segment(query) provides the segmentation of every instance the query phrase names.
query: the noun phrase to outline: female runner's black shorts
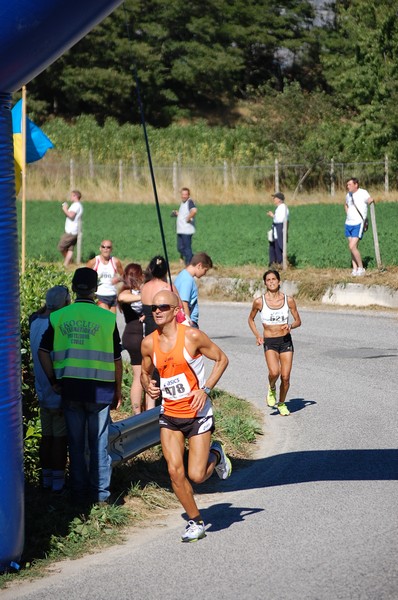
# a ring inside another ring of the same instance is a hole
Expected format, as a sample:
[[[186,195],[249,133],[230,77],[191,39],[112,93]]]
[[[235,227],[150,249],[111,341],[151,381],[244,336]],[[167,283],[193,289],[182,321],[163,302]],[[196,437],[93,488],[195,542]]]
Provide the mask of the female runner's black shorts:
[[[290,333],[283,336],[272,338],[264,338],[264,353],[268,350],[273,350],[280,354],[286,352],[294,352],[294,348],[292,338]]]

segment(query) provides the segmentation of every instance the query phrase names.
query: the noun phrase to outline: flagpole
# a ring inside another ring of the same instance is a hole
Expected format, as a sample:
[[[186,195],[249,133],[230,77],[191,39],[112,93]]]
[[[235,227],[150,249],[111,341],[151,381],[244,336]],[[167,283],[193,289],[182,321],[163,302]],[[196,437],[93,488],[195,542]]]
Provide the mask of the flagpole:
[[[22,190],[22,200],[21,223],[21,272],[24,273],[25,271],[26,238],[26,129],[27,125],[26,118],[26,86],[22,86],[22,120],[21,124],[22,142],[22,180],[21,184]]]

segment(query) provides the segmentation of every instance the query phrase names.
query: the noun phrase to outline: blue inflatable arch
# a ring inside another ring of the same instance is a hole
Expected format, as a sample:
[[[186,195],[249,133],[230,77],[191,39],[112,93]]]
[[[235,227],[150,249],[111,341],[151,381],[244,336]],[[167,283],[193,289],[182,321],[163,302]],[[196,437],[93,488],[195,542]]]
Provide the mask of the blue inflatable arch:
[[[11,113],[11,93],[21,88],[53,62],[121,4],[122,0],[3,0],[0,7],[0,238],[2,242],[2,262],[11,268],[4,269],[3,284],[7,291],[0,304],[0,363],[1,367],[0,410],[0,571],[4,571],[14,562],[18,562],[22,553],[24,540],[23,444],[22,433],[20,340],[19,305],[19,282],[17,230]]]

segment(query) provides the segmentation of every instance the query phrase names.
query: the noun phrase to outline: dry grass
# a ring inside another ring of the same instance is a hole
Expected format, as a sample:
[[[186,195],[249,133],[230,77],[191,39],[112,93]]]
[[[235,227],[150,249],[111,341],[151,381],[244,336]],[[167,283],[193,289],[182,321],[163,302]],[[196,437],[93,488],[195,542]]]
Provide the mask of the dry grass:
[[[154,195],[149,171],[147,167],[134,174],[131,167],[124,166],[121,185],[118,165],[99,165],[93,177],[89,177],[87,165],[77,164],[72,176],[67,161],[50,161],[46,158],[29,166],[27,174],[27,198],[38,200],[60,200],[68,196],[68,190],[75,188],[81,189],[87,202],[153,203]],[[212,204],[261,204],[269,200],[274,190],[273,173],[264,168],[260,169],[253,167],[229,168],[225,176],[222,167],[179,167],[177,177],[171,166],[154,168],[158,198],[162,204],[175,204],[179,199],[179,188],[183,185],[189,187],[201,205]],[[344,200],[345,189],[336,189],[335,196],[331,196],[327,189],[320,189],[309,192],[303,191],[294,196],[294,189],[283,189],[290,206],[306,204],[332,204]],[[392,202],[398,201],[398,191],[385,192],[383,188],[378,189],[372,188],[372,196],[377,200]]]
[[[300,304],[306,303],[319,304],[322,297],[328,288],[333,287],[339,284],[358,283],[368,286],[385,286],[393,290],[398,290],[398,267],[389,267],[384,271],[372,270],[367,270],[365,277],[359,279],[352,277],[350,269],[318,269],[314,268],[298,269],[289,268],[281,274],[281,281],[294,281],[298,286],[298,291],[295,295],[296,299],[300,300]],[[262,278],[266,268],[249,265],[244,267],[218,267],[209,273],[218,279],[217,285],[206,289],[205,282],[199,284],[200,288],[200,297],[220,301],[238,301],[251,302],[253,298],[253,287],[259,290],[263,289]],[[230,286],[222,283],[223,278],[241,279],[241,285],[234,288],[232,294]]]
[[[357,278],[352,277],[349,269],[319,269],[315,268],[297,269],[289,268],[281,273],[281,280],[295,281],[299,282],[306,286],[316,285],[319,280],[321,284],[334,285],[338,283],[354,282],[358,282]],[[261,281],[266,268],[252,265],[247,265],[243,267],[224,267],[218,266],[209,273],[218,277],[228,277],[244,279],[258,279]],[[374,270],[369,270],[364,278],[361,278],[360,282],[366,285],[381,285],[388,286],[395,290],[398,289],[398,266],[391,266],[382,271]],[[173,272],[178,272],[179,266],[173,265]]]

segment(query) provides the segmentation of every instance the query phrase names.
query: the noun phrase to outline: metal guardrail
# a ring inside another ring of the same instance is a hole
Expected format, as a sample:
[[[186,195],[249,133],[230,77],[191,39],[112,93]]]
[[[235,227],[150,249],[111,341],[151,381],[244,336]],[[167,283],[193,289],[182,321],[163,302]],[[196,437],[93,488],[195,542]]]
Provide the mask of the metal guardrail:
[[[112,465],[114,466],[139,454],[145,450],[160,443],[159,415],[160,407],[154,408],[123,420],[111,423],[109,426],[109,441],[108,450],[112,460]]]

